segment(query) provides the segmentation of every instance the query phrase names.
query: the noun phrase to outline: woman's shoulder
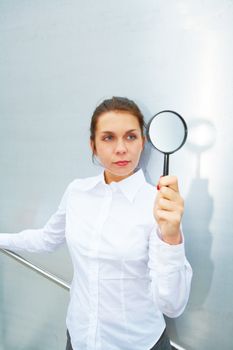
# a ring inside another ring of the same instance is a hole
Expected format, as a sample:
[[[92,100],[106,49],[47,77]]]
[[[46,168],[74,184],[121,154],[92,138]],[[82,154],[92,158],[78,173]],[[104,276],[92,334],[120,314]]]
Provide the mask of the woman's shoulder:
[[[84,190],[89,187],[98,182],[99,180],[100,175],[94,175],[96,176],[79,177],[75,178],[68,184],[67,189],[77,189]]]

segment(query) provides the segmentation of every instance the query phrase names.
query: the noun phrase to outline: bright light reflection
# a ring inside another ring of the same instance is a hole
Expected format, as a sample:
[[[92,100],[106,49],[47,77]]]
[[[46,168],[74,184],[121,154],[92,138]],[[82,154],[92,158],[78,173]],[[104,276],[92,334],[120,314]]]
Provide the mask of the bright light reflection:
[[[212,124],[208,122],[203,121],[203,122],[200,121],[197,125],[191,126],[189,129],[189,135],[188,139],[190,144],[195,147],[202,149],[207,149],[212,146],[215,141],[215,130]]]

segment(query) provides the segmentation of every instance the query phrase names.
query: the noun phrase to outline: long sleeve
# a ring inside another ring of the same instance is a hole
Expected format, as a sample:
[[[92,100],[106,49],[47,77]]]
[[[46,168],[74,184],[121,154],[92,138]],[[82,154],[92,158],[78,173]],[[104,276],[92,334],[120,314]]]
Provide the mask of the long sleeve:
[[[163,314],[169,317],[177,317],[183,312],[188,301],[190,291],[192,276],[192,269],[185,256],[184,243],[184,238],[182,243],[178,245],[170,245],[166,243],[159,238],[159,230],[155,226],[151,232],[149,243],[149,259],[148,264],[151,280],[152,294],[155,301]]]
[[[67,198],[70,186],[68,186],[61,200],[57,210],[50,218],[43,228],[39,229],[27,229],[20,232],[12,234],[8,233],[0,233],[0,248],[7,249],[14,251],[42,252],[45,251],[49,252],[53,251],[60,245],[64,243],[65,239],[66,213],[66,206]]]

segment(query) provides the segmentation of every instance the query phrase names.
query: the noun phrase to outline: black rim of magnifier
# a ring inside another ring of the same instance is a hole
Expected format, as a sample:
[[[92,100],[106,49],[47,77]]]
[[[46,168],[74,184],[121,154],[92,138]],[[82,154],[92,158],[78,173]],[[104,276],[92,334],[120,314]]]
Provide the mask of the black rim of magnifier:
[[[153,146],[156,149],[160,152],[164,154],[171,154],[175,152],[181,148],[184,144],[187,138],[188,132],[187,125],[185,121],[181,115],[174,111],[170,110],[163,110],[154,115],[150,120],[147,126],[146,133],[147,138]],[[179,147],[178,147],[174,150],[170,152],[164,152],[156,147],[154,145],[152,141],[151,140],[149,133],[150,125],[155,117],[156,117],[162,113],[163,113],[166,112],[172,113],[179,117],[183,124],[184,128],[184,137],[182,142]]]

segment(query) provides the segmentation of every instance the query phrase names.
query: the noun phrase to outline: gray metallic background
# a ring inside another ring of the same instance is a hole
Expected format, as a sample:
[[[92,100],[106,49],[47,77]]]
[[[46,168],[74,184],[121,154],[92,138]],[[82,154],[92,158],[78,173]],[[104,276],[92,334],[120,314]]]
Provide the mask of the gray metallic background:
[[[171,156],[170,171],[178,176],[186,207],[183,223],[186,242],[186,253],[194,271],[192,290],[189,303],[183,315],[176,320],[167,320],[169,333],[172,340],[187,350],[231,350],[233,346],[233,279],[232,178],[233,44],[233,0],[147,0],[99,0],[60,0],[34,1],[0,0],[0,160],[1,175],[0,192],[0,232],[18,232],[26,228],[41,228],[55,210],[68,183],[75,178],[98,174],[101,168],[92,164],[88,140],[91,114],[97,103],[104,98],[114,95],[126,96],[136,100],[149,120],[152,115],[164,109],[174,109],[186,119],[189,129],[189,140],[182,150]],[[65,345],[65,316],[69,297],[67,292],[0,253],[0,350],[63,350]],[[27,258],[69,282],[72,275],[71,261],[65,246],[51,254],[21,254]],[[162,156],[147,145],[141,164],[149,181],[155,185],[162,171]]]

